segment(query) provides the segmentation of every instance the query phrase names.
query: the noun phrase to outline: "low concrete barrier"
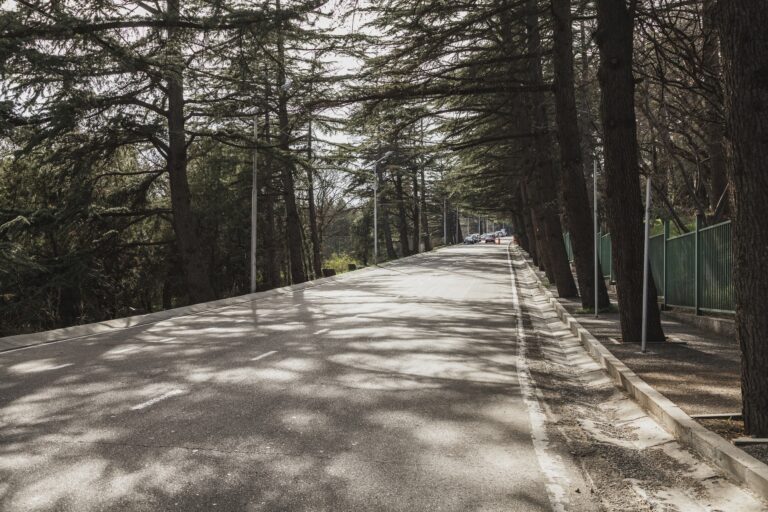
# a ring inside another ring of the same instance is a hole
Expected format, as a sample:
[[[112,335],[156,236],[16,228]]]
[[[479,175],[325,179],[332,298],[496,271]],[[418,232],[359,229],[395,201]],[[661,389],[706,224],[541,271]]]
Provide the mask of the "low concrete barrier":
[[[699,328],[727,336],[729,340],[735,343],[737,342],[735,324],[734,320],[709,316],[698,315],[675,309],[663,311],[662,315]]]

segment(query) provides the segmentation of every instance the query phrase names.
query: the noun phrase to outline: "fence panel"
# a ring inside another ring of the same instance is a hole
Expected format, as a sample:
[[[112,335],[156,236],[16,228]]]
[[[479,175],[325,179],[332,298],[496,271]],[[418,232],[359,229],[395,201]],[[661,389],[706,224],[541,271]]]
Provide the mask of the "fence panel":
[[[733,291],[733,285],[731,275],[733,262],[731,244],[731,222],[727,222],[708,227],[700,230],[699,239],[699,277],[700,309],[718,311],[731,311],[735,309]]]
[[[563,236],[568,259],[569,263],[574,261],[572,245],[570,233],[566,232]]]
[[[603,277],[609,279],[609,281],[613,281],[612,257],[611,236],[609,232],[608,234],[602,235],[600,241],[600,248],[599,252],[600,264],[603,275]]]
[[[649,238],[649,257],[653,280],[657,290],[657,296],[661,297],[664,293],[664,274],[665,270],[664,265],[664,234],[654,236]]]
[[[695,232],[667,239],[667,291],[666,304],[684,307],[695,307]]]
[[[728,313],[732,313],[735,308],[732,275],[733,262],[731,221],[728,221],[698,230],[698,256],[696,252],[696,232],[692,232],[668,239],[662,234],[651,237],[649,251],[650,264],[658,296],[663,297],[665,304],[672,306],[695,308],[697,304],[696,298],[698,281],[698,302],[699,310]],[[613,282],[611,234],[607,233],[600,237],[599,255],[603,277]],[[569,260],[573,262],[573,252],[569,233],[564,233],[564,239]],[[667,296],[664,298],[665,282]]]

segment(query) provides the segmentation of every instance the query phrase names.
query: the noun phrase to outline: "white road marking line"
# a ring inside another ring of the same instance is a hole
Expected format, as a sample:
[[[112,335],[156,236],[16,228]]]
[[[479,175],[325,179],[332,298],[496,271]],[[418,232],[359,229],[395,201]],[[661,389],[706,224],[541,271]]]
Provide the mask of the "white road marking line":
[[[509,267],[512,290],[512,300],[517,322],[518,354],[517,363],[518,376],[522,398],[528,410],[531,427],[533,447],[540,467],[547,481],[545,485],[552,508],[557,512],[565,512],[568,508],[569,502],[566,490],[569,485],[569,479],[562,469],[563,465],[559,457],[549,451],[549,443],[546,427],[547,419],[542,407],[535,395],[534,384],[526,360],[526,341],[521,304],[509,246],[507,246],[507,259]]]
[[[132,407],[131,406],[131,410],[140,410],[151,406],[163,400],[179,395],[184,394],[184,391],[179,389],[175,389],[164,394]]]
[[[267,357],[276,353],[278,352],[276,351],[270,351],[251,359],[251,361],[256,361]]]

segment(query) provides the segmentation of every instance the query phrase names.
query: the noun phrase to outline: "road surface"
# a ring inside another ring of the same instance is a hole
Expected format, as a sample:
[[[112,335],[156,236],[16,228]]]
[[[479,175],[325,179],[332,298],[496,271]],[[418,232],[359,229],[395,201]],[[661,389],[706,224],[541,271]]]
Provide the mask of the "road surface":
[[[503,246],[456,246],[370,271],[356,272],[312,288],[152,324],[0,354],[0,511],[72,510],[415,511],[508,511],[597,510],[620,502],[632,509],[653,502],[654,487],[641,477],[631,479],[595,462],[607,451],[579,452],[601,435],[595,421],[575,426],[557,419],[561,414],[587,417],[600,409],[580,398],[592,412],[574,411],[562,399],[569,377],[546,358],[547,327],[535,325],[547,316],[522,312],[533,297],[523,286],[526,277]],[[609,400],[611,392],[602,392],[595,400]],[[729,487],[741,500],[750,498]]]

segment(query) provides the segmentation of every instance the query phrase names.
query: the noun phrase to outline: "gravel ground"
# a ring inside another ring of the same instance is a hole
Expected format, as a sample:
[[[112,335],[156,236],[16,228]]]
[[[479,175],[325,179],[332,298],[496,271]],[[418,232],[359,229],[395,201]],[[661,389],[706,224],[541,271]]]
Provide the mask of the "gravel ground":
[[[638,343],[620,343],[619,313],[601,313],[597,320],[591,313],[583,313],[579,300],[559,299],[562,305],[611,352],[644,380],[691,415],[703,414],[736,413],[741,412],[740,369],[740,354],[738,345],[727,336],[708,331],[671,319],[663,319],[663,327],[669,342],[662,344],[650,344],[647,354],[642,354]],[[696,420],[707,428],[729,440],[745,435],[741,420]],[[741,449],[768,465],[768,446],[749,446]],[[612,295],[612,302],[616,304],[616,296]],[[551,287],[552,293],[556,295],[556,290]]]
[[[553,429],[567,442],[572,456],[578,461],[590,483],[588,492],[600,500],[600,510],[653,511],[686,511],[765,510],[765,504],[729,483],[725,478],[695,454],[683,448],[630,399],[607,379],[600,380],[602,371],[572,363],[573,358],[585,354],[578,342],[565,328],[535,289],[525,287],[526,271],[519,271],[526,314],[526,331],[533,333],[528,340],[528,365],[550,415],[556,419]]]
[[[639,343],[615,343],[621,338],[618,313],[601,314],[599,320],[588,314],[579,314],[580,303],[570,300],[560,299],[567,310],[607,348],[642,378],[689,414],[726,413],[741,411],[740,374],[740,357],[738,345],[718,335],[672,320],[663,320],[663,327],[670,342],[661,344],[650,344],[646,354],[641,353]]]

